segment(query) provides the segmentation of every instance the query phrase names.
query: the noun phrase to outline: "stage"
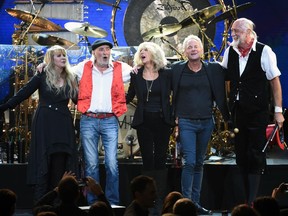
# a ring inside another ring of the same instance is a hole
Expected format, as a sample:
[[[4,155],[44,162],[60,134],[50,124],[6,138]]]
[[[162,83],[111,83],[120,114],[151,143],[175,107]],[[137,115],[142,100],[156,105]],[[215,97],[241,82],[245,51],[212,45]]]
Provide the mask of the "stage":
[[[231,210],[235,205],[244,202],[243,191],[240,179],[239,171],[235,163],[235,159],[233,153],[228,156],[221,157],[215,156],[208,157],[205,161],[203,182],[201,196],[202,205],[209,209],[216,210]],[[15,191],[18,196],[17,205],[17,209],[30,209],[32,206],[32,196],[33,190],[26,185],[26,170],[27,164],[12,164],[2,163],[0,166],[0,188],[9,188]],[[278,186],[282,182],[288,181],[288,150],[283,151],[277,146],[273,146],[273,148],[267,148],[267,169],[261,180],[259,195],[271,195],[273,188]],[[121,205],[125,206],[129,204],[131,200],[131,196],[129,186],[131,179],[141,173],[141,158],[134,159],[119,159],[120,193]],[[180,186],[181,168],[177,167],[173,161],[169,161],[167,164],[168,172],[167,178],[168,188],[167,192],[174,190],[180,191]],[[102,186],[104,187],[105,178],[104,165],[101,163],[100,170],[102,178],[101,181]],[[287,199],[285,204],[288,204]]]

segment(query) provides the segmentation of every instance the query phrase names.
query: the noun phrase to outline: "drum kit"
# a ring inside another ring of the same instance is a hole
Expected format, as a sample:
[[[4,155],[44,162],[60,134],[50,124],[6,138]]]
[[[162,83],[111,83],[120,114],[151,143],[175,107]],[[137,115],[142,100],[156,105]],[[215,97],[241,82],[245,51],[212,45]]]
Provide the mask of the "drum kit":
[[[254,5],[250,2],[236,6],[234,2],[232,7],[228,6],[225,6],[223,0],[219,0],[220,4],[209,6],[199,10],[195,9],[189,16],[185,17],[179,21],[173,21],[173,23],[159,24],[158,26],[142,31],[138,40],[139,42],[146,41],[150,41],[158,38],[163,43],[167,44],[172,51],[178,55],[177,59],[184,59],[178,47],[171,43],[168,39],[171,35],[176,35],[192,26],[198,29],[206,48],[205,58],[209,60],[212,56],[214,60],[219,58],[224,47],[228,36],[228,31],[233,20],[237,19],[237,13],[247,9]],[[44,2],[36,13],[31,13],[23,10],[13,9],[6,9],[6,12],[10,15],[22,21],[19,25],[13,25],[16,29],[13,39],[15,45],[26,45],[26,39],[28,31],[33,33],[32,38],[38,45],[47,46],[59,45],[69,49],[78,47],[78,44],[72,42],[66,39],[43,32],[57,32],[65,30],[83,37],[79,42],[84,39],[89,45],[88,37],[103,38],[109,34],[104,29],[94,26],[87,22],[68,22],[64,25],[65,29],[43,17],[40,17],[39,14],[44,5]],[[224,21],[225,29],[223,35],[223,39],[221,48],[218,51],[209,35],[205,32],[209,27],[220,21]],[[134,143],[128,147],[125,145],[123,148],[126,154],[133,155],[137,153],[139,149],[139,144],[135,141],[129,139],[133,136],[135,139],[134,132],[135,131],[129,130],[121,135],[121,143]],[[217,133],[212,140],[217,140],[218,144],[220,139],[226,144],[218,146],[215,144],[219,149],[225,147],[230,148],[226,142],[229,137],[226,132],[220,134],[218,130]],[[113,5],[114,14],[111,22],[115,22],[115,14],[121,0],[116,0],[117,6]],[[115,35],[114,28],[112,28],[111,31],[115,46],[117,46],[117,40]],[[15,58],[16,66],[18,61],[20,62],[28,59]],[[136,44],[129,44],[131,40],[128,36],[126,42],[133,47]],[[134,28],[131,25],[128,33]],[[149,13],[149,10],[145,10],[145,13]],[[26,55],[31,56],[31,52]],[[37,56],[31,59],[37,59]],[[114,27],[114,23],[112,23],[112,27]],[[129,12],[127,16],[129,19]],[[215,15],[221,13],[219,16]],[[20,81],[15,81],[15,83]],[[132,135],[128,133],[133,133]]]

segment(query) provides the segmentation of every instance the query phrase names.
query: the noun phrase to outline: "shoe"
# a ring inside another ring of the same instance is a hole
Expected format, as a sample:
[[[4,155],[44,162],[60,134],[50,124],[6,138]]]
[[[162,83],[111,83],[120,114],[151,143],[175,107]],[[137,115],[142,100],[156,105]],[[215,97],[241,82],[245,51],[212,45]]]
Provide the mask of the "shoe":
[[[199,215],[211,215],[214,213],[210,210],[208,210],[203,207],[199,206],[197,209],[198,216]]]

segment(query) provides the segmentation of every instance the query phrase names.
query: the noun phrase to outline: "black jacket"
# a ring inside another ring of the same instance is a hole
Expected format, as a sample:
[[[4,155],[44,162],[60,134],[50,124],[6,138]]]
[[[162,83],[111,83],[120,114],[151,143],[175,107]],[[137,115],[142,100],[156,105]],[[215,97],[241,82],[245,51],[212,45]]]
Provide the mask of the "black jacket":
[[[203,67],[206,71],[210,85],[212,90],[213,98],[215,101],[225,121],[227,121],[230,119],[230,115],[228,109],[226,94],[225,87],[225,75],[222,67],[219,63],[213,62],[203,62]],[[171,65],[172,69],[172,85],[173,93],[172,102],[173,106],[172,113],[174,117],[175,115],[175,109],[176,103],[179,84],[184,69],[186,64],[187,64],[187,61],[181,61],[175,63]]]
[[[131,126],[134,128],[143,123],[144,108],[144,104],[145,98],[143,97],[144,93],[144,91],[148,91],[145,89],[141,88],[141,84],[143,73],[143,68],[140,68],[137,74],[133,73],[131,73],[131,78],[130,83],[126,97],[126,102],[127,104],[131,102],[134,98],[136,95],[137,99],[137,105]],[[160,69],[159,72],[159,76],[161,88],[161,110],[163,117],[164,121],[168,124],[173,125],[173,122],[171,114],[171,104],[170,100],[171,88],[171,69],[166,68],[164,69]]]

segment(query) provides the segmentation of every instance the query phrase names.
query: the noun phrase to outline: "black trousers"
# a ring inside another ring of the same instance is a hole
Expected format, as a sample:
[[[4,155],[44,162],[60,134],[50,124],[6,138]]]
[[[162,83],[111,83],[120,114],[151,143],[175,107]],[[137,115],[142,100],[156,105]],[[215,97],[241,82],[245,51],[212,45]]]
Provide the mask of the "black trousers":
[[[143,170],[157,170],[166,168],[167,152],[171,131],[171,126],[165,123],[161,116],[161,112],[144,112],[144,122],[136,128],[142,158],[143,164]]]
[[[232,115],[234,126],[239,129],[239,133],[236,134],[235,139],[235,144],[236,162],[238,166],[242,169],[246,170],[247,173],[255,174],[259,174],[265,169],[266,163],[266,154],[262,152],[266,142],[266,128],[268,124],[269,117],[268,112],[265,111],[252,113],[247,113],[237,104],[234,111]]]

